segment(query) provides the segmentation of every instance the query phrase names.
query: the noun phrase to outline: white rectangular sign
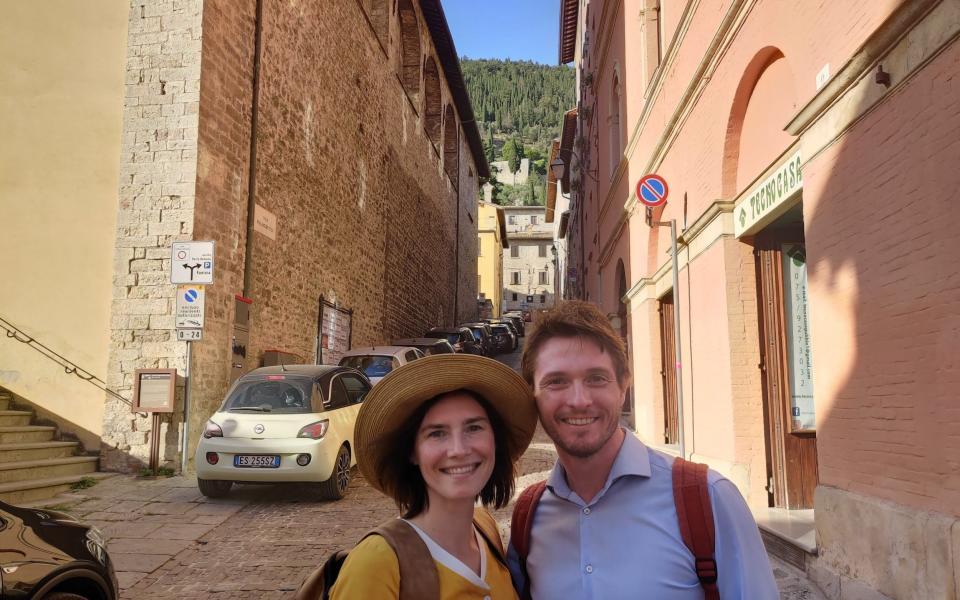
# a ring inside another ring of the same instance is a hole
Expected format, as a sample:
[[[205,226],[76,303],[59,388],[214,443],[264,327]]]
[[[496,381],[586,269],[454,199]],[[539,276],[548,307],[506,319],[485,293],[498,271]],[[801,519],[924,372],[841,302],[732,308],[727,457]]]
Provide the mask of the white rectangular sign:
[[[203,335],[201,329],[177,329],[177,339],[183,341],[197,341],[202,340]]]
[[[205,299],[204,287],[200,285],[180,285],[177,290],[175,324],[176,329],[198,329],[204,327]]]
[[[752,235],[780,216],[793,203],[787,204],[803,187],[800,152],[796,152],[784,162],[769,176],[743,196],[734,209],[734,229],[735,237],[739,238],[744,235]]]
[[[174,242],[171,247],[171,283],[178,284],[209,284],[213,282],[214,249],[214,241],[192,241],[190,242]]]

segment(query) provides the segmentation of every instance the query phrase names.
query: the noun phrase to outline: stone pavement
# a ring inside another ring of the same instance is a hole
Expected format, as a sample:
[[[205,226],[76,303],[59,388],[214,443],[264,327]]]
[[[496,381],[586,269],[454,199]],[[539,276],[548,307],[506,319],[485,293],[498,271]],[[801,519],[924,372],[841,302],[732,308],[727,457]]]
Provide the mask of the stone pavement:
[[[347,496],[339,502],[319,501],[308,486],[236,485],[228,498],[212,500],[200,495],[194,477],[177,477],[149,480],[128,476],[110,477],[92,488],[60,497],[56,507],[102,528],[108,539],[108,550],[115,563],[123,599],[151,600],[194,599],[271,599],[290,598],[304,577],[333,551],[352,546],[366,531],[397,513],[393,503],[369,486],[355,469]],[[518,490],[545,476],[555,459],[555,449],[540,429],[519,466]],[[823,598],[798,570],[773,560],[782,600],[819,600]],[[495,513],[504,531],[512,508],[508,507]],[[518,355],[508,355],[503,362],[517,363]]]

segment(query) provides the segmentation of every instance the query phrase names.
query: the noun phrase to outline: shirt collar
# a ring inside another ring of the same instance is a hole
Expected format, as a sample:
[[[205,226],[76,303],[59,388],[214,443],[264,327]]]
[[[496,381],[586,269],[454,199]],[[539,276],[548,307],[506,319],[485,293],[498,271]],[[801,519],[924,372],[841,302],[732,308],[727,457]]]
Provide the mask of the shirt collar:
[[[651,477],[651,471],[648,448],[630,431],[624,428],[625,437],[612,466],[611,470],[603,487],[591,503],[595,502],[601,498],[612,483],[625,476]],[[558,459],[547,481],[547,485],[556,496],[569,500],[576,499],[583,503],[577,494],[571,490],[567,482],[565,470]]]

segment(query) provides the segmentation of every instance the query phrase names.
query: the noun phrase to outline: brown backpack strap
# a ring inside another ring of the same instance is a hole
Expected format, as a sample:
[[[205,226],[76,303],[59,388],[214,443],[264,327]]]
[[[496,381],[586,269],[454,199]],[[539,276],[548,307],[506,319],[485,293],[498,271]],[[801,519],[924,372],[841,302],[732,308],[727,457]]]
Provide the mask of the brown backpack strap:
[[[712,506],[709,494],[707,474],[708,470],[707,465],[690,462],[678,457],[674,462],[672,471],[674,496],[680,531],[683,541],[694,556],[697,575],[703,589],[705,600],[720,600],[717,584],[718,572],[714,556],[715,548],[715,533]]]
[[[474,525],[493,552],[498,561],[506,567],[506,556],[499,530],[499,527],[493,515],[484,507],[476,507],[474,513],[474,517],[473,521]]]
[[[517,553],[519,564],[524,580],[524,587],[520,596],[521,600],[527,600],[531,598],[530,589],[530,581],[526,566],[527,557],[529,553],[533,519],[538,504],[546,488],[546,479],[528,487],[523,491],[515,502],[511,522],[511,537],[510,542]]]
[[[420,536],[408,523],[400,519],[393,519],[382,524],[369,533],[382,536],[392,548],[398,559],[400,575],[400,587],[399,600],[426,600],[439,599],[440,593],[439,577],[436,566],[429,549]]]

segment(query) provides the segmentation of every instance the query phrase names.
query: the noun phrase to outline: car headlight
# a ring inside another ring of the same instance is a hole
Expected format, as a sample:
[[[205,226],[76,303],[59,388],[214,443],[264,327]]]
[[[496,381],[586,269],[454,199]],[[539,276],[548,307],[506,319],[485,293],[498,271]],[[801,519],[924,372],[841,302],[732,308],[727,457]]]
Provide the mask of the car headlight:
[[[107,544],[106,539],[101,531],[97,527],[91,526],[86,532],[86,546],[89,552],[102,564],[106,565],[106,552]]]

